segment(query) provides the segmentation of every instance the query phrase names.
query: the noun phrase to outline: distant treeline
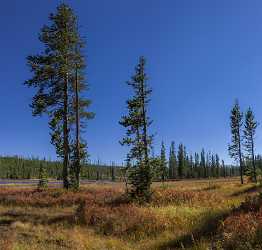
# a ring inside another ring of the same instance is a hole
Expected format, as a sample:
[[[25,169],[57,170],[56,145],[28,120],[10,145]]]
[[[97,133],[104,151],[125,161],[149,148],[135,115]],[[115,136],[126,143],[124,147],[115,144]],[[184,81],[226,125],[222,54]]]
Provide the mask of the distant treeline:
[[[179,144],[178,149],[175,149],[175,144],[176,143],[172,142],[169,150],[169,156],[166,160],[166,150],[163,142],[162,141],[161,151],[159,157],[157,157],[159,162],[155,168],[155,178],[163,180],[172,179],[201,178],[214,178],[235,176],[239,176],[239,167],[225,165],[224,161],[220,159],[218,154],[214,154],[209,151],[207,153],[204,149],[199,153],[188,153],[185,146],[183,144]]]
[[[209,152],[207,154],[203,149],[200,154],[196,153],[193,155],[186,153],[186,148],[181,144],[179,145],[177,154],[174,149],[174,143],[172,143],[170,148],[169,161],[164,160],[163,147],[161,156],[155,157],[156,161],[155,166],[152,166],[154,180],[183,179],[198,178],[222,177],[239,176],[239,168],[234,166],[225,166],[223,159],[221,162],[217,154],[214,155]],[[0,156],[0,178],[17,179],[30,179],[39,178],[39,172],[41,167],[45,168],[46,173],[48,178],[62,180],[63,163],[59,161],[53,161],[36,158],[26,158],[15,156]],[[98,162],[87,163],[82,165],[81,172],[81,179],[98,180],[107,180],[116,181],[123,180],[127,174],[128,170],[129,170],[127,166],[119,166],[113,163],[106,165],[98,161]],[[257,156],[258,167],[262,169],[262,158]],[[165,164],[162,166],[163,160]]]
[[[39,171],[41,166],[44,167],[48,178],[58,179],[58,180],[62,179],[62,172],[63,166],[62,162],[58,161],[52,161],[44,160],[37,158],[24,158],[16,156],[0,156],[0,178],[17,179],[26,179],[39,178]],[[120,166],[117,166],[113,163],[109,165],[102,164],[98,161],[97,163],[90,163],[84,164],[81,170],[81,178],[85,179],[96,180],[112,180],[114,181],[116,177],[120,178],[122,169]]]

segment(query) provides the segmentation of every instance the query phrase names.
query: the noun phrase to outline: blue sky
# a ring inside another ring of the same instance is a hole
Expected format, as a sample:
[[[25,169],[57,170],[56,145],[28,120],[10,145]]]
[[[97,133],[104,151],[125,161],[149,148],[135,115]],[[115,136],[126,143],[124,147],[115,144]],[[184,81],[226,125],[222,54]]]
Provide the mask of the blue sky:
[[[88,65],[86,73],[91,90],[86,94],[94,101],[91,108],[96,114],[96,118],[89,122],[85,135],[89,145],[89,152],[93,160],[122,162],[127,151],[118,144],[124,133],[118,122],[126,107],[125,102],[131,92],[125,84],[132,74],[139,56],[144,55],[148,60],[147,69],[153,91],[150,113],[154,121],[151,130],[155,134],[155,153],[158,153],[162,139],[169,148],[170,141],[183,142],[190,152],[200,151],[202,147],[218,153],[228,162],[227,144],[230,140],[229,113],[235,98],[238,98],[243,111],[250,105],[253,109],[258,121],[262,121],[262,2],[258,0],[249,1],[241,0],[222,0],[218,1],[202,0],[181,1],[177,0],[95,0],[64,1],[71,5],[79,17],[82,35],[86,37],[87,43],[86,53]],[[50,0],[10,0],[1,2],[0,15],[0,27],[1,33],[0,46],[1,50],[0,67],[1,78],[0,89],[0,112],[1,116],[0,129],[0,154],[7,155],[39,156],[40,157],[55,158],[54,148],[49,142],[49,132],[46,117],[38,118],[32,117],[29,105],[34,92],[22,84],[31,75],[26,65],[26,56],[41,51],[42,46],[38,40],[38,33],[43,25],[48,23],[48,14],[54,11],[60,1]],[[256,138],[257,152],[261,153],[262,133],[260,125]]]

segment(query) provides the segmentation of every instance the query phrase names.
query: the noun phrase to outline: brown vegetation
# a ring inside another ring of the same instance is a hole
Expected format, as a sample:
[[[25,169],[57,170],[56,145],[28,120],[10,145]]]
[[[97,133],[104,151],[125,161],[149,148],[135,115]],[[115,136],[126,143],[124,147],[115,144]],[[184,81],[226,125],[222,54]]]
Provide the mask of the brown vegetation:
[[[31,188],[1,188],[0,193],[0,249],[17,249],[21,250],[42,249],[98,249],[148,250],[153,249],[205,249],[215,246],[219,249],[261,249],[262,215],[262,197],[258,195],[259,187],[252,184],[241,186],[232,180],[220,180],[212,182],[202,181],[188,182],[190,181],[172,182],[164,185],[154,184],[151,204],[145,204],[131,203],[124,194],[124,187],[120,184],[92,185],[83,188],[78,192],[66,191],[59,189],[35,190]]]
[[[241,250],[256,249],[261,249],[262,245],[262,195],[249,198],[244,202],[241,205],[238,209],[232,213],[232,215],[227,218],[223,223],[221,227],[222,235],[222,246],[226,249],[237,249]]]

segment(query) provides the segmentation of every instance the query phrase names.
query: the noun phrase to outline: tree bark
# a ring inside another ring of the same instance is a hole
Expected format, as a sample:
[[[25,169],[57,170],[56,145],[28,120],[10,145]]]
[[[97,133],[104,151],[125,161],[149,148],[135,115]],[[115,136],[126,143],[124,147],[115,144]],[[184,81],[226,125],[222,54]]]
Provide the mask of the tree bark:
[[[145,178],[146,178],[145,182],[147,185],[146,190],[147,188],[147,192],[149,191],[150,187],[150,168],[148,154],[148,150],[147,131],[147,117],[145,103],[145,92],[144,79],[141,84],[142,109],[143,128],[143,143],[144,149],[145,171],[146,175]],[[140,73],[144,74],[143,69],[142,67],[142,72]]]
[[[75,99],[76,111],[76,118],[75,116],[76,122],[76,158],[75,165],[76,163],[75,169],[76,173],[75,171],[76,177],[77,187],[79,187],[80,183],[80,128],[79,109],[79,92],[78,73],[78,69],[76,64],[75,77],[75,95],[76,101]]]
[[[63,121],[63,149],[64,153],[63,166],[63,184],[64,188],[68,189],[69,187],[68,175],[69,157],[69,151],[68,128],[68,74],[67,72],[64,86],[64,94]]]
[[[146,115],[145,100],[144,85],[144,81],[142,81],[141,85],[142,99],[141,97],[142,105],[142,111],[143,127],[143,138],[144,150],[144,154],[146,166],[148,165],[148,151],[147,134],[147,122]],[[142,74],[144,73],[142,69]]]
[[[244,182],[243,177],[243,169],[242,154],[241,149],[240,130],[239,125],[238,127],[238,139],[239,137],[238,144],[238,151],[240,163],[240,172],[241,184],[245,183]]]
[[[257,183],[256,168],[255,163],[254,148],[254,144],[253,135],[251,135],[251,147],[252,159],[253,175],[253,180],[256,184]]]

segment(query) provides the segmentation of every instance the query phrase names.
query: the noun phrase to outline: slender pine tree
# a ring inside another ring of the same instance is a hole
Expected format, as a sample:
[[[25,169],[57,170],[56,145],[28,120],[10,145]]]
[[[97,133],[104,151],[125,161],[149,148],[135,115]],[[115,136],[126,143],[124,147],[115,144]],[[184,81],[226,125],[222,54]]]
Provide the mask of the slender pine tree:
[[[194,160],[194,167],[195,171],[194,169],[195,176],[193,177],[198,178],[202,177],[201,176],[200,163],[200,158],[198,153],[195,153]]]
[[[216,177],[216,164],[215,157],[212,153],[211,158],[211,175],[212,177]]]
[[[175,150],[175,143],[173,140],[171,143],[169,157],[169,178],[172,179],[176,179],[177,177],[177,162]]]
[[[231,133],[231,143],[228,148],[230,157],[235,159],[234,160],[239,163],[240,169],[240,176],[241,184],[245,183],[244,182],[243,177],[243,168],[242,149],[241,145],[242,143],[241,128],[243,123],[242,121],[243,115],[240,109],[239,104],[237,99],[231,111],[230,121]]]
[[[189,159],[189,170],[188,168],[189,173],[189,175],[188,173],[189,178],[193,178],[194,176],[194,165],[193,156],[194,155],[190,154]]]
[[[166,157],[166,153],[164,143],[162,140],[161,146],[160,161],[160,173],[162,182],[164,182],[166,180],[168,173],[167,164]]]
[[[221,164],[223,176],[225,179],[227,175],[227,170],[225,166],[224,160],[223,159]]]
[[[134,92],[134,96],[127,101],[128,115],[122,117],[120,124],[127,129],[126,135],[120,143],[123,145],[131,146],[129,153],[127,157],[128,159],[133,161],[133,169],[129,176],[129,182],[131,185],[131,189],[129,190],[131,197],[148,202],[151,196],[151,192],[150,188],[152,180],[152,175],[150,165],[149,153],[152,142],[152,136],[148,134],[148,128],[152,122],[148,116],[148,105],[150,100],[149,97],[152,91],[147,84],[147,76],[145,72],[145,64],[146,62],[144,57],[140,57],[138,65],[135,70],[135,74],[127,84],[133,88]]]
[[[186,157],[185,155],[184,148],[183,144],[179,144],[178,151],[178,156],[177,154],[178,160],[178,174],[179,178],[184,178],[185,176],[185,157]]]
[[[251,161],[252,167],[252,172],[251,170],[252,176],[252,180],[255,182],[257,182],[256,166],[255,160],[255,156],[254,149],[255,149],[254,142],[255,135],[258,124],[255,120],[255,118],[252,110],[249,108],[245,114],[244,134],[244,146],[248,156],[247,156],[250,161]]]
[[[203,148],[200,155],[200,160],[201,176],[202,178],[206,178],[207,176],[206,166],[205,151]]]
[[[215,158],[216,172],[216,174],[215,172],[216,177],[220,177],[221,174],[220,171],[221,173],[220,168],[220,161],[218,153],[217,155],[216,153]]]

